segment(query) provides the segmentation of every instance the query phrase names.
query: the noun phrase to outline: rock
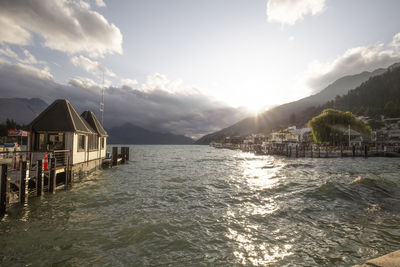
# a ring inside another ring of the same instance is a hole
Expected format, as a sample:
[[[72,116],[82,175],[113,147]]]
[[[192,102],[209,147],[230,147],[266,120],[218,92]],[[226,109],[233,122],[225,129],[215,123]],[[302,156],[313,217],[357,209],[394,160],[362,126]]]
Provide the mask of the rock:
[[[397,250],[397,251],[390,253],[374,259],[368,261],[362,265],[356,265],[352,267],[399,267],[400,265],[400,250]]]

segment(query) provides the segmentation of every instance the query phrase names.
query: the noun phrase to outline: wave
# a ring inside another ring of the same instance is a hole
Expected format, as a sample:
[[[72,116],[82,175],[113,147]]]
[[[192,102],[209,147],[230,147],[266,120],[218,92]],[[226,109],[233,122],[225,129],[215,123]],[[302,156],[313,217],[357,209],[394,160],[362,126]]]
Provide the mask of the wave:
[[[284,166],[287,168],[313,168],[314,166],[310,164],[302,163],[291,163]]]

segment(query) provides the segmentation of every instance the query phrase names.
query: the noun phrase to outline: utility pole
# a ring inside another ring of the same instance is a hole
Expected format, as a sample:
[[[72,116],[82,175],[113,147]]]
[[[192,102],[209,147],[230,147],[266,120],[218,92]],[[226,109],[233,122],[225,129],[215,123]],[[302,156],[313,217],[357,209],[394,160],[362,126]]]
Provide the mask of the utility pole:
[[[100,107],[101,119],[101,123],[103,127],[104,121],[104,68],[103,70],[103,79],[102,83],[101,100]]]

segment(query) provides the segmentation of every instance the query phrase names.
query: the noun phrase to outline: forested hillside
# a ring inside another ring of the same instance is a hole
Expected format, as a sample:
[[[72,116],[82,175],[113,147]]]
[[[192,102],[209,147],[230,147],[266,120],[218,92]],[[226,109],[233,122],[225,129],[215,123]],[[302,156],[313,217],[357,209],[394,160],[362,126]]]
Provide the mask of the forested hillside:
[[[400,69],[399,64],[395,64],[387,69],[383,74],[372,76],[366,81],[362,82],[358,87],[350,91],[345,95],[337,95],[334,99],[321,104],[310,105],[313,102],[308,99],[321,98],[321,94],[327,94],[327,90],[332,89],[332,85],[341,82],[344,78],[338,80],[333,84],[329,86],[318,94],[287,104],[282,105],[266,112],[258,116],[245,119],[232,126],[215,133],[203,137],[195,143],[202,144],[207,144],[213,141],[217,141],[221,140],[226,136],[244,136],[253,133],[268,133],[274,130],[285,128],[290,125],[303,126],[311,119],[321,113],[324,109],[333,108],[345,111],[350,111],[357,115],[363,115],[373,117],[384,115],[390,117],[400,117]],[[380,73],[382,70],[378,70],[374,73]],[[332,95],[332,91],[328,94]]]

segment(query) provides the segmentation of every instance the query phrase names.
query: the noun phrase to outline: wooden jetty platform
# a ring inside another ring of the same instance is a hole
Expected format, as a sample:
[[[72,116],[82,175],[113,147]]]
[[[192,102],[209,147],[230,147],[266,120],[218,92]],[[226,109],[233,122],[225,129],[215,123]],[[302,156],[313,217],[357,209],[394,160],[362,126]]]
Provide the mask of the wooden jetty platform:
[[[67,189],[74,181],[77,176],[83,177],[96,169],[87,169],[87,171],[80,170],[76,172],[67,157],[66,159],[56,158],[57,154],[53,151],[49,151],[49,155],[48,159],[42,158],[35,162],[31,162],[25,158],[16,164],[12,159],[17,157],[4,158],[0,160],[0,216],[4,215],[10,205],[27,203],[28,197],[41,196],[44,192],[51,193],[56,193],[57,188]],[[112,156],[109,158],[104,158],[102,162],[102,167],[114,167],[120,164],[125,164],[129,159],[129,147],[121,147],[119,152],[119,147],[112,147]],[[14,168],[18,165],[18,169]]]

